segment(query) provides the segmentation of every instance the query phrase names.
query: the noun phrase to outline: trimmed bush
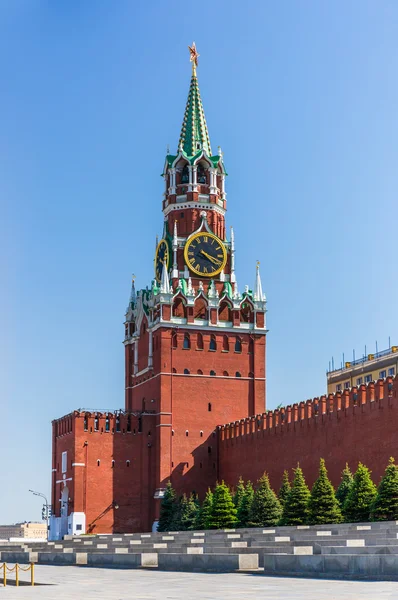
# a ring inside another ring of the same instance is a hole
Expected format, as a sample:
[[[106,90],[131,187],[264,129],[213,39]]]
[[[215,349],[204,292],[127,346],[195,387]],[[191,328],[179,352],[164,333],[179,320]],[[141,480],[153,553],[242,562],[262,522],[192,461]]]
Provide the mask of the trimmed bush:
[[[176,496],[175,491],[172,486],[169,480],[166,485],[165,492],[161,502],[160,509],[160,513],[158,525],[157,531],[162,532],[170,530],[176,508]]]
[[[343,507],[343,513],[344,517],[347,522],[361,522],[368,521],[370,517],[370,509],[376,495],[376,487],[371,478],[369,469],[361,463],[359,463],[358,468],[354,476],[352,486],[348,494]]]
[[[353,476],[349,468],[348,463],[346,465],[342,472],[341,481],[338,488],[336,492],[336,497],[339,502],[341,508],[343,507],[346,499],[352,486],[353,482]]]
[[[381,479],[377,490],[377,494],[371,506],[371,519],[376,521],[387,520],[398,520],[398,470],[393,457],[390,457],[388,466],[386,467],[384,475]]]
[[[254,489],[250,480],[246,483],[244,495],[237,509],[238,527],[247,527],[248,525],[249,517],[254,496]]]
[[[291,487],[289,479],[289,474],[287,470],[285,470],[283,474],[283,477],[281,486],[278,493],[278,498],[280,503],[283,509],[284,504],[291,489]]]
[[[309,503],[309,516],[308,520],[309,524],[318,524],[339,523],[343,520],[338,500],[336,498],[334,489],[329,479],[324,459],[320,459],[319,475],[312,488]]]
[[[237,523],[237,510],[234,504],[228,487],[223,481],[221,484],[217,484],[213,496],[213,504],[211,513],[209,523],[211,529],[221,529],[234,527]]]
[[[294,477],[291,489],[284,504],[282,517],[281,521],[281,525],[298,525],[307,524],[309,512],[308,503],[309,505],[310,492],[306,484],[302,470],[298,465],[296,469],[294,469]]]
[[[210,520],[213,503],[213,493],[209,487],[208,490],[198,512],[196,524],[196,529],[209,529],[210,525]]]
[[[275,493],[270,486],[268,475],[265,472],[262,477],[258,480],[258,486],[255,492],[249,516],[249,527],[268,527],[276,525],[280,520],[282,513],[282,507]]]

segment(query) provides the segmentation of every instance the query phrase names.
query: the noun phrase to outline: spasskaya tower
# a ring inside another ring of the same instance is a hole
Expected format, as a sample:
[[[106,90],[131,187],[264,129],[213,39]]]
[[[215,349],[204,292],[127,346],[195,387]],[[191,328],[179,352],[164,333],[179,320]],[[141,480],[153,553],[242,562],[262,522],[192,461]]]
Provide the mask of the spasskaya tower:
[[[151,422],[150,430],[146,430],[149,472],[141,473],[143,486],[149,486],[148,499],[151,505],[148,516],[152,522],[157,519],[159,504],[166,483],[170,478],[178,493],[195,491],[201,495],[217,480],[217,446],[214,432],[215,426],[265,412],[265,390],[266,304],[257,263],[255,287],[239,292],[235,268],[236,251],[233,228],[227,236],[225,221],[227,202],[225,185],[226,173],[221,148],[213,155],[196,73],[198,56],[194,43],[190,49],[192,75],[177,152],[166,156],[163,172],[164,188],[162,207],[164,217],[163,234],[156,246],[153,278],[150,286],[137,291],[133,280],[125,321],[125,412],[140,415],[140,434],[145,434],[142,422]]]

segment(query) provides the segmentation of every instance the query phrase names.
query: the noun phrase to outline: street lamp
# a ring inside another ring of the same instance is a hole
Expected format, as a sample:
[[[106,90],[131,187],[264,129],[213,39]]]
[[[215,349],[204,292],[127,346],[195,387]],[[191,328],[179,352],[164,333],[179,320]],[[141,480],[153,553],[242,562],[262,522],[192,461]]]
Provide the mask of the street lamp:
[[[47,499],[47,497],[43,494],[39,492],[29,489],[29,493],[30,491],[33,495],[41,497],[45,500],[46,517],[47,531],[47,536],[48,538],[49,522],[49,507]]]

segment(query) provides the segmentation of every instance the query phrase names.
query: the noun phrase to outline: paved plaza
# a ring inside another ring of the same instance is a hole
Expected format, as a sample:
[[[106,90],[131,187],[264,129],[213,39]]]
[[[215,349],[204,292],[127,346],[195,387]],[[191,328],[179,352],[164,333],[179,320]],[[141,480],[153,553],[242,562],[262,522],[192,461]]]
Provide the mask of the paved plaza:
[[[127,570],[87,568],[83,567],[64,567],[37,565],[35,569],[37,586],[33,588],[25,586],[17,588],[11,586],[0,590],[1,600],[15,599],[88,600],[94,599],[119,600],[168,600],[204,600],[237,599],[241,600],[263,598],[269,600],[358,600],[362,599],[375,600],[398,600],[398,584],[394,582],[368,582],[321,580],[282,578],[267,577],[260,574],[245,574],[241,573],[221,574],[164,572],[147,570]],[[22,579],[27,580],[27,574],[23,574]]]

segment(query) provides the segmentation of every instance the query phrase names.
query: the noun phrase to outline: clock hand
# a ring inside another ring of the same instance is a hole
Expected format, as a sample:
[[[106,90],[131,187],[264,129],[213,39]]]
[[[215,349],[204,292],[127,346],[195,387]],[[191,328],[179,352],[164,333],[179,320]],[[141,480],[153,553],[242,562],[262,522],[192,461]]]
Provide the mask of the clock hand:
[[[219,265],[222,263],[217,259],[216,259],[207,253],[205,251],[201,250],[201,254],[202,254],[206,257],[212,262],[217,265]]]

